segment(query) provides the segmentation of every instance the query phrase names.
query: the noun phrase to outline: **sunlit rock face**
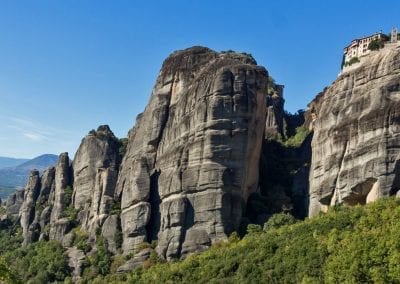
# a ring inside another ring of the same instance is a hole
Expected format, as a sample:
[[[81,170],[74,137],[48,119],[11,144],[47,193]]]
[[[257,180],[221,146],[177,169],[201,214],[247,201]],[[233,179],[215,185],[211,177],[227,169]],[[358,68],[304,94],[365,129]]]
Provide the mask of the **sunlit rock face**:
[[[188,253],[205,249],[214,241],[223,239],[239,226],[244,206],[248,196],[258,188],[258,167],[262,141],[266,122],[268,73],[264,68],[257,65],[251,56],[235,53],[218,53],[204,47],[194,47],[189,49],[176,52],[167,58],[163,65],[144,113],[138,116],[135,127],[130,131],[127,152],[123,160],[118,178],[116,194],[121,198],[122,207],[121,220],[123,235],[123,251],[128,252],[144,241],[158,240],[157,252],[163,257],[169,259],[183,256]]]
[[[326,210],[328,206],[342,203],[351,205],[368,203],[382,197],[396,194],[400,188],[400,51],[398,47],[374,52],[364,58],[359,65],[341,74],[335,82],[314,100],[310,103],[306,118],[315,131],[312,142],[312,159],[310,177],[310,200],[309,215],[315,215],[322,210]]]
[[[111,208],[114,202],[114,194],[116,182],[118,174],[119,158],[119,144],[118,140],[107,125],[102,125],[95,131],[91,131],[82,141],[77,151],[72,165],[73,169],[73,185],[74,191],[72,203],[74,207],[78,212],[78,218],[82,228],[90,234],[94,238],[96,234],[96,230],[101,228],[104,223],[109,216]]]

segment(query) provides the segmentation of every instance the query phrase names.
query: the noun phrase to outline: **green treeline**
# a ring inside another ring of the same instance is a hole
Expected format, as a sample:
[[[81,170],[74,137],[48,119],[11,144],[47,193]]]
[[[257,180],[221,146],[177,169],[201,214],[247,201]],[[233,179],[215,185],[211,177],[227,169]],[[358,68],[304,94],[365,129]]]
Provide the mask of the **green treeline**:
[[[99,272],[94,280],[86,273],[82,283],[119,283],[123,282],[136,283],[396,283],[400,282],[400,199],[386,198],[365,206],[348,207],[340,206],[331,208],[328,213],[322,213],[314,218],[296,222],[292,216],[281,213],[273,215],[263,226],[250,224],[247,228],[247,233],[241,240],[235,232],[228,240],[216,243],[207,251],[189,256],[184,261],[163,262],[155,257],[145,261],[144,266],[125,275],[114,274],[113,263],[121,256],[113,257],[106,252],[106,247],[103,243],[98,245],[98,255],[94,255],[88,265],[96,266]],[[0,279],[7,282],[38,283],[71,280],[66,257],[61,245],[56,242],[40,242],[20,248],[20,233],[18,228],[10,223],[8,228],[0,230]]]
[[[364,207],[358,206],[351,208],[342,206],[333,208],[326,214],[322,213],[317,217],[292,224],[293,220],[281,214],[274,215],[266,224],[263,230],[255,225],[250,225],[250,232],[241,240],[234,236],[227,242],[216,243],[206,252],[190,256],[186,260],[173,263],[154,264],[151,268],[135,270],[128,278],[131,283],[399,283],[400,276],[400,199],[386,198]]]

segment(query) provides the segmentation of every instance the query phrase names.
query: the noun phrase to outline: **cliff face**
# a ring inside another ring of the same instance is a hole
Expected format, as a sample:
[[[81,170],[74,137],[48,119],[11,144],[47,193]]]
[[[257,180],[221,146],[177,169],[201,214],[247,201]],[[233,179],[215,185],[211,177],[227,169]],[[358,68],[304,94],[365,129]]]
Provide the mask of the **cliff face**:
[[[78,226],[90,236],[90,242],[94,242],[98,229],[108,242],[110,251],[117,252],[114,236],[120,227],[118,216],[112,214],[111,209],[119,210],[118,201],[114,200],[114,194],[120,160],[119,149],[120,145],[119,141],[107,126],[101,126],[95,131],[91,131],[83,140],[76,154],[72,166],[67,153],[61,153],[57,165],[48,169],[40,176],[37,170],[32,171],[24,191],[15,193],[8,201],[6,205],[6,211],[9,216],[19,215],[23,232],[24,244],[30,243],[41,239],[45,240],[52,239],[59,240],[66,246],[70,246],[74,236],[73,228]]]
[[[125,252],[132,250],[135,246],[144,241],[158,240],[157,252],[168,259],[206,248],[214,241],[223,239],[239,225],[243,208],[249,194],[256,190],[258,183],[258,162],[265,125],[267,74],[265,69],[258,66],[251,57],[234,53],[217,53],[206,48],[195,47],[190,49],[174,53],[164,62],[151,96],[150,101],[143,114],[138,117],[135,128],[131,130],[126,154],[123,161],[117,184],[117,194],[121,196],[122,204],[121,222],[124,237],[123,248]]]
[[[340,75],[337,80],[310,104],[306,119],[314,130],[314,134],[312,142],[312,159],[310,177],[310,200],[309,215],[314,215],[328,206],[340,203],[351,205],[368,203],[380,197],[396,194],[400,188],[400,70],[400,52],[399,48],[378,51],[363,59],[360,65]]]
[[[19,215],[25,244],[39,240],[57,239],[68,249],[71,265],[77,278],[81,272],[82,257],[95,251],[96,240],[100,234],[106,241],[108,250],[114,253],[136,253],[133,258],[120,267],[118,271],[125,271],[141,264],[150,254],[150,249],[139,252],[135,250],[144,242],[157,241],[156,252],[165,259],[184,257],[189,253],[203,250],[216,241],[226,239],[228,235],[239,227],[249,196],[259,191],[259,163],[264,139],[283,134],[284,118],[282,88],[271,81],[265,68],[258,66],[252,56],[232,52],[218,53],[203,47],[194,47],[174,53],[166,59],[162,67],[145,111],[137,117],[136,124],[129,134],[126,152],[121,164],[122,155],[125,151],[122,142],[116,138],[108,126],[101,126],[84,137],[72,163],[66,153],[61,154],[56,167],[49,168],[40,178],[38,171],[33,171],[24,192],[17,193],[7,202],[7,212],[15,217]],[[85,237],[90,249],[85,252],[74,247],[74,239]]]
[[[54,200],[49,199],[48,204],[50,212],[50,225],[49,238],[61,241],[66,233],[71,229],[70,222],[66,216],[66,209],[70,202],[68,193],[67,188],[71,186],[72,182],[72,171],[70,165],[70,161],[68,153],[62,153],[59,157],[55,172],[54,189]]]
[[[93,238],[96,233],[96,229],[101,227],[109,215],[111,207],[114,203],[114,192],[117,178],[119,162],[119,142],[108,126],[101,126],[95,131],[91,131],[83,140],[75,156],[73,163],[74,190],[72,203],[75,209],[78,210],[78,219],[81,224],[83,229],[89,232]]]

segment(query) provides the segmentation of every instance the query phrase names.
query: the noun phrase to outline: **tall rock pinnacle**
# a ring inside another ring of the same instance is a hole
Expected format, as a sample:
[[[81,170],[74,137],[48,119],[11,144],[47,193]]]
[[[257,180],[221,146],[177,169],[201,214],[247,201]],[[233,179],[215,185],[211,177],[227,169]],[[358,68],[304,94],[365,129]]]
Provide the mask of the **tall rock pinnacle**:
[[[121,196],[122,204],[121,223],[124,237],[123,248],[126,253],[142,242],[158,240],[157,250],[160,255],[168,259],[206,248],[214,241],[225,239],[229,233],[238,228],[247,197],[258,188],[258,163],[264,131],[266,114],[266,96],[268,80],[267,70],[257,65],[253,58],[247,55],[232,53],[218,53],[203,47],[195,47],[176,52],[166,59],[158,77],[149,102],[143,114],[139,115],[135,126],[130,132],[126,155],[123,160],[117,184],[117,195]]]

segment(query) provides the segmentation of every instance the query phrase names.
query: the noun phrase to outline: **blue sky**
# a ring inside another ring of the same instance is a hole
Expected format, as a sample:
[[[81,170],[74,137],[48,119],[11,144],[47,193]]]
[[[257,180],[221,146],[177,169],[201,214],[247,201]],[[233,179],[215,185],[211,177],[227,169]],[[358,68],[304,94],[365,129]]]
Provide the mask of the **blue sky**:
[[[196,45],[207,46],[218,51],[229,49],[252,53],[260,65],[265,66],[277,82],[285,85],[285,108],[291,112],[304,108],[318,92],[335,80],[340,68],[343,47],[355,38],[381,30],[388,33],[393,26],[400,26],[400,1],[325,1],[321,0],[285,1],[219,1],[215,0],[123,1],[118,0],[108,1],[93,0],[79,1],[68,0],[30,1],[1,0],[0,8],[0,156],[25,157],[29,158],[45,153],[58,153],[67,151],[73,156],[81,140],[87,132],[101,124],[108,124],[117,136],[124,137],[133,125],[137,114],[143,111],[163,60],[173,51]]]

